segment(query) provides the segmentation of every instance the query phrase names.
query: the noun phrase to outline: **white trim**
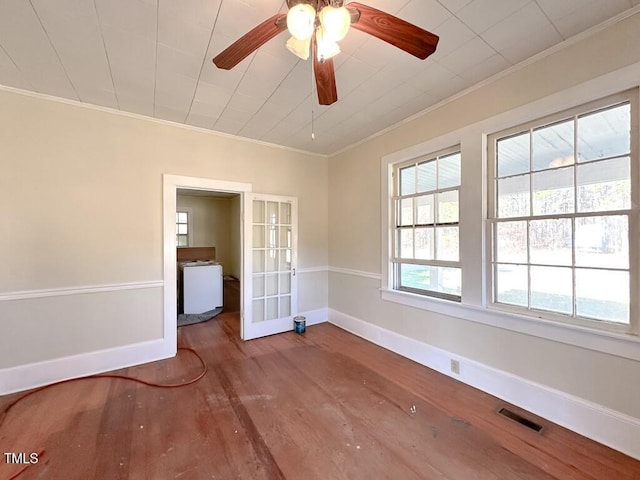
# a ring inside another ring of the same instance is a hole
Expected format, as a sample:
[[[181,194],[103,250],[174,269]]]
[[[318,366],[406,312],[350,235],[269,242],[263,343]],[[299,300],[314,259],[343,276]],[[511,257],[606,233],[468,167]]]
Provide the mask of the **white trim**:
[[[551,340],[633,360],[640,361],[640,337],[628,334],[596,330],[576,325],[564,323],[487,308],[453,302],[411,293],[381,288],[381,296],[384,300],[449,316],[529,335]]]
[[[325,272],[329,271],[329,267],[327,266],[318,266],[314,267],[310,267],[298,268],[297,270],[297,274],[314,273]]]
[[[167,349],[173,348],[174,354],[177,347],[177,301],[176,286],[177,282],[175,237],[176,237],[176,205],[177,190],[181,188],[195,190],[229,192],[244,195],[252,190],[252,185],[248,183],[243,183],[203,178],[163,174],[163,276],[164,280],[163,309],[164,340]],[[243,230],[244,218],[244,212],[241,208],[241,243],[244,242]],[[241,285],[245,285],[241,290],[241,306],[246,283],[241,277]],[[243,255],[242,262],[246,261]]]
[[[263,337],[269,335],[276,334],[293,330],[293,318],[296,316],[305,316],[305,323],[307,327],[313,325],[323,323],[328,321],[328,308],[322,308],[312,311],[300,312],[294,315],[274,320],[259,322],[253,324],[245,336],[244,340],[250,340]]]
[[[93,293],[113,292],[117,291],[132,290],[154,288],[159,288],[164,286],[164,282],[160,281],[148,281],[144,282],[133,282],[117,284],[111,284],[88,286],[35,290],[10,292],[0,294],[0,302],[7,301],[33,299]]]
[[[388,330],[335,310],[329,309],[329,322],[360,337],[455,379],[479,389],[555,423],[640,460],[640,419],[610,409],[598,404],[526,379],[518,376],[471,360]],[[450,370],[450,359],[458,360],[460,364],[460,375],[454,375]]]
[[[329,269],[330,272],[356,276],[373,279],[378,281],[382,279],[382,275],[378,273],[357,270],[330,266]]]
[[[5,91],[11,93],[54,102],[125,117],[148,121],[154,123],[171,126],[183,129],[235,140],[291,152],[298,153],[321,158],[328,158],[330,155],[312,152],[250,138],[212,130],[187,124],[179,123],[167,120],[156,118],[103,106],[94,105],[74,100],[21,89],[2,85],[0,85],[0,91]]]
[[[0,395],[8,394],[30,389],[64,380],[96,374],[146,363],[171,357],[175,355],[175,348],[169,348],[164,340],[153,340],[134,344],[80,354],[8,368],[0,369]]]

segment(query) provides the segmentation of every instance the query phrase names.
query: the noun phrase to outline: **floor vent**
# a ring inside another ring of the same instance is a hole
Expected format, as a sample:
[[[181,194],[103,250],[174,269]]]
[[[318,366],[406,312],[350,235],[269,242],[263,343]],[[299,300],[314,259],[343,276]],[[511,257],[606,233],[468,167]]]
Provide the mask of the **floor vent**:
[[[542,425],[536,423],[506,408],[501,408],[498,413],[523,425],[528,428],[534,430],[535,432],[539,432],[543,429]]]

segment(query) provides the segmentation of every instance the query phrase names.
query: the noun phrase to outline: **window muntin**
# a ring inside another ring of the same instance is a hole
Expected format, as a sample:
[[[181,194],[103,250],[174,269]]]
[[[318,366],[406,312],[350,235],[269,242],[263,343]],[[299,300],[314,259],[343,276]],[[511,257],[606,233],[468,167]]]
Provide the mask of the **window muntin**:
[[[631,198],[631,103],[626,101],[565,117],[551,123],[539,122],[526,128],[490,136],[492,167],[489,219],[491,226],[492,255],[491,260],[492,302],[530,311],[547,312],[567,317],[630,325],[630,300],[631,274],[629,239],[633,214]]]
[[[395,166],[394,171],[394,226],[393,253],[394,289],[459,301],[461,297],[461,269],[459,257],[459,195],[461,179],[461,157],[459,148],[453,148]]]
[[[184,211],[176,211],[176,245],[180,247],[189,246],[189,223],[188,212]]]

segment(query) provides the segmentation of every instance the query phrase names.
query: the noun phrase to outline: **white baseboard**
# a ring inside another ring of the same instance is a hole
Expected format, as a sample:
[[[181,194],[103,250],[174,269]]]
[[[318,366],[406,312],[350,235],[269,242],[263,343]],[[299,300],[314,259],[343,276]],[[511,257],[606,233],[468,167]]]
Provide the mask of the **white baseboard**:
[[[64,380],[97,374],[172,357],[176,355],[176,344],[170,344],[162,339],[64,357],[51,360],[2,369],[0,369],[0,395],[9,394],[34,388]]]
[[[462,382],[472,386],[600,443],[640,460],[640,419],[615,411],[603,406],[512,374],[451,353],[329,308],[329,322],[369,341]],[[460,375],[450,373],[450,359],[457,360],[460,364]]]
[[[267,321],[269,322],[259,322],[252,325],[250,333],[245,330],[245,340],[250,340],[261,337],[293,330],[293,322],[290,316],[282,319]],[[314,325],[328,321],[328,308],[322,308],[315,310],[296,313],[296,316],[304,316],[306,326]]]

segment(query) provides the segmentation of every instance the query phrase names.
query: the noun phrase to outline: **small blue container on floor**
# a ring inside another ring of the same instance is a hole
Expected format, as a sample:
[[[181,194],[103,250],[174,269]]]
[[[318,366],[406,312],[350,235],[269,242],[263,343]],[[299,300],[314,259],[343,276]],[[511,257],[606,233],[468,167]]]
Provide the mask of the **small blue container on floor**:
[[[298,334],[304,334],[306,330],[306,318],[303,316],[297,316],[293,318],[294,324],[294,331]]]

